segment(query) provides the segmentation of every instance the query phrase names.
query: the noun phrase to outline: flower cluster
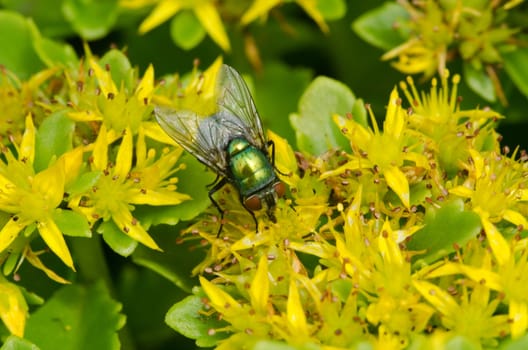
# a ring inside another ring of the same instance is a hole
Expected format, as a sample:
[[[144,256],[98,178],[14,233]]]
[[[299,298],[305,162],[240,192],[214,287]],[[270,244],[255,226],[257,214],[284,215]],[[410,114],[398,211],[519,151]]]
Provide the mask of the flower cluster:
[[[118,253],[127,256],[131,254],[139,243],[153,249],[162,250],[147,231],[152,220],[148,216],[159,206],[168,207],[177,205],[190,199],[189,195],[178,192],[177,172],[184,167],[179,161],[182,152],[151,117],[156,88],[153,68],[149,67],[141,78],[120,51],[113,50],[98,60],[87,50],[87,58],[76,66],[42,71],[25,82],[20,82],[4,68],[0,73],[0,94],[3,98],[1,113],[0,137],[2,144],[0,163],[0,262],[5,275],[15,274],[25,260],[57,282],[69,283],[45,265],[41,257],[45,251],[34,250],[41,245],[38,238],[68,267],[75,271],[75,262],[67,243],[72,237],[90,237],[94,234],[101,234],[106,243]],[[0,316],[11,332],[22,337],[28,310],[19,288],[2,277],[0,284],[2,299],[8,301],[0,310]],[[143,208],[141,216],[135,213],[138,207]]]
[[[258,215],[262,232],[256,233],[250,217],[240,205],[237,197],[229,187],[218,196],[228,211],[225,216],[223,234],[217,238],[217,216],[210,214],[185,230],[183,240],[197,240],[208,249],[206,259],[193,271],[212,278],[200,277],[201,289],[193,296],[202,302],[202,321],[210,325],[208,332],[197,337],[201,343],[218,344],[218,349],[230,349],[284,342],[296,348],[346,349],[370,345],[377,349],[441,348],[461,339],[477,347],[489,347],[525,334],[528,327],[527,299],[524,290],[528,254],[525,233],[527,209],[527,156],[518,150],[508,156],[508,148],[501,150],[493,124],[502,116],[491,110],[462,110],[457,95],[458,76],[453,76],[449,90],[449,73],[445,70],[440,87],[435,79],[428,94],[419,94],[411,78],[399,85],[410,107],[406,109],[397,89],[391,93],[382,130],[371,113],[371,129],[361,125],[351,116],[334,116],[335,122],[350,142],[351,153],[331,151],[318,157],[296,156],[285,141],[274,135],[270,135],[276,146],[276,165],[290,189],[289,196],[277,206],[277,224]],[[179,313],[178,303],[171,312]]]

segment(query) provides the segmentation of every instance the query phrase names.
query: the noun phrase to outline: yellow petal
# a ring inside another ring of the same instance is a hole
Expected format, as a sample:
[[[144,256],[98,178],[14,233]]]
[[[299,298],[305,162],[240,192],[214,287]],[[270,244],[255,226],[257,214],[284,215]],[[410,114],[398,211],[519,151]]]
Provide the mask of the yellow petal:
[[[76,180],[79,174],[81,167],[83,163],[83,147],[78,147],[62,155],[60,159],[62,159],[64,163],[64,169],[66,169],[65,174],[65,186]]]
[[[40,193],[48,201],[48,207],[53,208],[57,207],[61,202],[64,196],[65,178],[65,159],[61,157],[52,165],[34,176],[32,184],[33,191]]]
[[[296,0],[296,1],[305,11],[318,25],[322,31],[326,33],[330,31],[320,11],[318,10],[317,5],[317,1],[315,0]]]
[[[97,78],[98,84],[104,96],[108,96],[109,93],[115,94],[119,93],[112,79],[111,72],[100,67],[100,65],[92,58],[89,59],[90,67],[93,69],[95,77]]]
[[[477,151],[472,148],[468,150],[473,161],[475,174],[475,179],[479,179],[482,175],[484,170],[484,159],[482,155]]]
[[[209,299],[212,306],[222,314],[227,314],[231,313],[233,309],[240,309],[241,305],[227,293],[225,292],[217,286],[201,276],[199,278],[201,286]]]
[[[94,144],[92,156],[93,169],[98,170],[103,170],[107,168],[108,162],[108,144],[106,127],[103,125],[101,125],[97,138]]]
[[[480,216],[483,227],[488,241],[492,251],[499,265],[503,265],[510,260],[511,256],[511,252],[510,247],[508,243],[501,233],[496,227],[489,219],[489,214],[485,212],[479,208],[474,208],[474,211]]]
[[[396,193],[402,202],[405,207],[409,208],[410,204],[410,198],[409,185],[407,179],[405,175],[398,167],[394,166],[390,166],[382,171],[388,186]]]
[[[120,210],[116,212],[112,213],[112,218],[115,223],[122,231],[124,233],[130,237],[150,248],[161,251],[161,249],[152,238],[148,233],[141,225],[139,221],[133,217],[130,211],[125,207]]]
[[[446,317],[452,317],[456,315],[460,312],[460,307],[450,294],[445,291],[437,286],[431,283],[425,281],[415,280],[413,282],[414,286],[423,297],[437,309],[440,313]]]
[[[68,117],[75,121],[80,122],[101,121],[103,120],[103,116],[98,113],[98,112],[91,110],[87,111],[73,112],[68,112]]]
[[[288,297],[287,306],[287,318],[291,334],[297,336],[307,336],[309,333],[307,326],[306,316],[304,312],[303,306],[301,301],[295,279],[291,278],[290,281]]]
[[[139,33],[143,34],[158,26],[176,14],[183,6],[182,1],[174,0],[166,0],[160,2],[149,15],[141,24],[139,28]]]
[[[404,129],[406,120],[405,119],[405,112],[403,112],[401,105],[401,100],[399,96],[396,86],[392,91],[390,96],[386,114],[386,118],[384,122],[384,132],[398,138],[400,137]]]
[[[256,273],[251,283],[251,286],[249,292],[251,298],[251,302],[256,312],[261,313],[265,313],[267,309],[269,292],[268,264],[267,256],[263,254],[260,259],[258,264]]]
[[[473,190],[470,189],[465,186],[461,185],[459,186],[457,186],[449,190],[450,193],[464,198],[471,198],[473,194]]]
[[[149,101],[151,95],[154,88],[154,69],[151,63],[144,74],[143,77],[136,90],[137,97],[140,102]]]
[[[255,0],[249,8],[244,14],[241,19],[241,24],[246,25],[253,21],[257,18],[266,15],[271,9],[279,4],[283,0]]]
[[[75,271],[72,258],[63,236],[61,232],[55,223],[51,218],[45,218],[36,225],[42,238],[51,250],[70,268]]]
[[[149,138],[164,144],[175,146],[179,145],[169,136],[165,133],[158,123],[154,122],[143,122],[141,127],[146,137],[150,137]]]
[[[298,183],[300,180],[299,176],[296,174],[297,170],[297,160],[294,152],[290,145],[288,144],[287,140],[268,130],[268,140],[273,141],[275,150],[275,167],[281,172],[289,176],[281,176],[281,179],[289,185],[292,186]]]
[[[128,126],[124,132],[123,138],[118,150],[116,158],[116,163],[114,169],[114,175],[121,179],[125,179],[129,173],[132,165],[133,151],[133,137],[132,132]]]
[[[230,51],[230,45],[229,40],[224,28],[222,21],[218,12],[216,8],[213,3],[209,2],[201,2],[193,8],[196,15],[201,24],[212,39],[225,51]]]
[[[511,300],[509,307],[509,319],[511,323],[511,334],[512,338],[517,338],[525,334],[525,332],[528,326],[528,305],[524,302],[519,301],[515,300]]]
[[[138,189],[132,193],[127,197],[129,202],[133,204],[145,204],[154,206],[175,205],[179,204],[184,201],[192,199],[189,195],[181,193],[170,191],[159,191],[147,189],[146,191]]]
[[[520,225],[524,227],[524,228],[528,228],[528,221],[523,215],[516,211],[508,209],[506,209],[503,214],[503,218],[508,221],[514,224],[519,226]]]
[[[29,249],[25,249],[24,256],[27,261],[32,265],[38,269],[42,271],[51,279],[59,283],[65,284],[69,284],[70,282],[56,274],[54,271],[46,267],[39,258],[38,255],[33,252]]]
[[[17,237],[20,231],[25,228],[26,224],[22,223],[18,217],[14,216],[4,225],[0,231],[0,252],[3,252]]]
[[[385,221],[382,228],[382,234],[378,238],[379,250],[383,257],[386,262],[390,264],[395,264],[401,266],[404,262],[402,254],[400,249],[397,243],[389,222],[390,221]]]
[[[22,338],[23,338],[25,325],[28,314],[28,307],[24,297],[19,287],[14,284],[7,281],[3,278],[0,278],[0,317],[10,333]]]
[[[32,165],[34,161],[35,149],[35,135],[36,133],[31,114],[27,114],[25,122],[25,130],[21,141],[19,159],[26,159]]]

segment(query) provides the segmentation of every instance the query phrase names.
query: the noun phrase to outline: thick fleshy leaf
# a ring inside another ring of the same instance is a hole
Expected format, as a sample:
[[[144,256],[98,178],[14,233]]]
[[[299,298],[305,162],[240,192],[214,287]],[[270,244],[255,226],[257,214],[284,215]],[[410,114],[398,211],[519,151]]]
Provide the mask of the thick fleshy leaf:
[[[472,65],[468,63],[464,63],[464,77],[465,81],[470,88],[477,94],[489,102],[494,102],[496,99],[495,89],[494,88],[493,83],[489,76],[483,70],[479,70],[475,69]]]
[[[435,261],[453,252],[455,243],[462,247],[469,240],[475,237],[480,231],[482,227],[479,216],[473,212],[465,210],[463,201],[459,198],[445,204],[441,208],[437,209],[432,206],[428,207],[426,213],[424,220],[425,226],[414,234],[411,239],[407,244],[407,249],[419,251],[425,250],[424,254],[417,257],[428,263]]]
[[[332,148],[338,148],[349,149],[349,143],[332,120],[332,115],[337,114],[344,115],[352,111],[356,98],[347,86],[335,80],[325,77],[317,77],[310,85],[304,93],[299,102],[299,110],[298,114],[290,114],[290,121],[296,133],[297,145],[301,150],[310,154],[317,155],[321,154]]]
[[[343,0],[324,0],[322,1],[317,1],[317,8],[323,17],[328,20],[336,20],[342,18],[346,14],[347,6],[346,2]]]
[[[130,256],[134,251],[138,245],[138,241],[128,236],[119,229],[114,222],[108,221],[103,223],[98,227],[97,231],[102,234],[105,242],[117,253],[125,257]]]
[[[5,340],[0,350],[39,350],[39,349],[36,345],[25,339],[23,339],[13,335],[12,335],[5,339]]]
[[[307,69],[299,67],[292,68],[282,63],[276,62],[269,62],[264,65],[264,71],[262,75],[257,75],[255,79],[255,92],[254,96],[258,111],[265,127],[285,138],[293,145],[295,142],[295,133],[290,123],[284,121],[290,113],[294,113],[298,107],[297,103],[312,79],[312,73]],[[289,96],[289,98],[282,98],[285,96]]]
[[[72,46],[68,44],[60,42],[44,37],[37,33],[34,36],[33,46],[38,57],[50,68],[60,65],[65,66],[74,66],[78,64],[78,58]]]
[[[58,209],[54,212],[53,219],[59,228],[62,233],[69,236],[80,237],[91,237],[92,233],[89,224],[84,216],[76,212],[69,210]]]
[[[189,50],[197,46],[204,38],[207,33],[192,11],[183,11],[179,13],[172,19],[170,29],[171,36],[173,40],[177,45],[186,50]]]
[[[31,315],[27,324],[25,338],[36,344],[41,350],[56,349],[59,343],[62,350],[104,349],[118,349],[120,345],[117,331],[125,324],[125,317],[120,313],[121,305],[112,299],[102,283],[97,283],[89,287],[78,285],[65,286],[53,295],[44,305]]]
[[[393,2],[386,2],[381,6],[362,15],[351,25],[353,29],[362,39],[375,46],[382,49],[387,50],[397,46],[405,41],[408,35],[408,30],[403,26],[409,18],[407,11],[401,6]]]
[[[514,51],[507,53],[503,53],[504,65],[505,69],[511,79],[517,87],[524,95],[528,97],[528,67],[525,62],[528,62],[528,48],[524,47],[523,48],[519,47]]]
[[[34,166],[36,172],[46,169],[53,157],[57,157],[72,149],[72,144],[73,134],[75,127],[75,123],[70,119],[68,117],[66,112],[63,111],[54,113],[44,119],[38,130],[35,144],[36,152]]]
[[[119,9],[117,0],[94,1],[74,0],[65,0],[62,4],[62,11],[65,17],[70,23],[76,32],[83,38],[89,40],[93,40],[104,37],[112,28],[117,19]]]
[[[32,41],[34,28],[30,21],[17,13],[9,11],[0,11],[0,47],[3,48],[0,52],[0,64],[16,74],[21,79],[29,78],[33,74],[45,67],[34,50]]]
[[[207,317],[205,313],[201,313],[204,309],[204,305],[202,301],[203,296],[197,295],[192,295],[173,305],[166,315],[165,320],[166,324],[181,334],[189,338],[196,340],[196,344],[201,347],[212,347],[216,345],[218,341],[226,337],[225,333],[219,332],[212,335],[208,334],[209,330],[219,328],[226,325],[223,321],[219,321],[217,317]]]
[[[114,85],[118,88],[123,84],[126,89],[131,93],[133,86],[135,86],[136,82],[133,75],[134,71],[130,62],[128,58],[122,51],[115,49],[110,49],[99,61],[99,67],[108,67],[110,75],[109,79],[111,79]],[[114,93],[117,91],[109,91]]]

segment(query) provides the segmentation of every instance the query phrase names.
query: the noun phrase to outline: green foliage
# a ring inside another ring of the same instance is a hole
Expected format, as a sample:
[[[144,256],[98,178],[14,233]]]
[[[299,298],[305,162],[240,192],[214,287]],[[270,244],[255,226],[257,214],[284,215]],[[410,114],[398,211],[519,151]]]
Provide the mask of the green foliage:
[[[198,348],[249,349],[523,349],[527,347],[527,262],[528,192],[526,144],[526,100],[528,92],[527,10],[524,1],[395,1],[351,2],[343,0],[242,1],[134,0],[0,0],[0,321],[1,349],[191,349]],[[242,73],[249,86],[269,140],[273,140],[274,165],[287,190],[274,209],[277,222],[269,220],[264,210],[254,212],[259,229],[256,233],[253,218],[242,205],[236,189],[228,184],[213,196],[225,211],[222,221],[208,194],[217,175],[177,145],[158,125],[152,113],[158,105],[199,112],[216,108],[215,75],[223,61]],[[394,72],[387,61],[400,73],[422,76],[419,82]]]
[[[125,324],[125,317],[120,312],[122,306],[111,298],[103,284],[98,283],[90,287],[72,286],[64,286],[51,297],[39,310],[34,313],[28,322],[25,337],[32,342],[38,345],[39,349],[56,349],[58,343],[64,349],[119,349],[119,342],[117,331]]]

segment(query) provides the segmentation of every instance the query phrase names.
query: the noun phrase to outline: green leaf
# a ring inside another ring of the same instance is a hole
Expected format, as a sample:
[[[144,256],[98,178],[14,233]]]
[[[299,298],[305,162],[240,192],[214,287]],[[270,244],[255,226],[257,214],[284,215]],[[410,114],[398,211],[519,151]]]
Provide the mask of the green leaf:
[[[317,77],[310,85],[304,93],[299,102],[299,114],[290,114],[290,120],[296,132],[297,147],[303,151],[313,155],[319,155],[333,148],[339,148],[348,149],[349,145],[348,140],[343,136],[341,132],[332,120],[332,115],[337,114],[344,115],[351,112],[356,100],[353,94],[347,86],[335,80],[325,77]]]
[[[58,157],[64,153],[72,149],[72,145],[73,133],[75,129],[75,123],[67,117],[67,111],[60,111],[55,113],[54,113],[44,119],[39,128],[37,133],[35,145],[36,152],[34,164],[35,169],[37,172],[46,168],[54,157]]]
[[[482,70],[477,70],[470,64],[465,61],[464,66],[464,78],[468,86],[477,94],[486,100],[490,102],[495,102],[496,98],[494,86],[492,81],[488,75]]]
[[[103,67],[108,66],[113,80],[118,89],[119,89],[122,84],[126,87],[131,94],[132,90],[136,82],[134,80],[134,71],[128,58],[122,51],[115,49],[111,49],[100,59],[99,64]]]
[[[101,38],[108,34],[117,19],[119,7],[118,6],[118,0],[107,0],[103,1],[89,0],[65,0],[62,4],[62,12],[64,16],[70,23],[75,31],[83,38],[87,40],[93,40]]]
[[[478,350],[482,348],[480,344],[468,338],[463,336],[457,335],[448,340],[445,345],[445,349],[448,350]]]
[[[192,11],[181,11],[172,19],[170,27],[170,33],[173,40],[176,44],[185,50],[189,50],[195,47],[203,40],[206,35],[206,31],[205,30]]]
[[[44,66],[37,55],[33,47],[33,37],[34,25],[28,20],[19,14],[9,11],[0,11],[0,65],[4,66],[22,79],[26,79],[43,68]]]
[[[104,240],[114,251],[122,256],[127,257],[131,255],[134,251],[138,245],[138,242],[127,235],[121,231],[113,221],[106,221],[101,223],[97,229],[97,232],[102,234]]]
[[[317,8],[324,18],[328,20],[337,20],[342,18],[346,14],[347,8],[345,0],[317,0]]]
[[[356,34],[364,40],[374,46],[385,50],[389,50],[403,43],[409,37],[409,32],[405,25],[409,18],[407,11],[401,6],[392,2],[387,2],[381,6],[360,16],[357,20],[353,22],[352,27]]]
[[[29,341],[25,339],[23,339],[13,335],[10,335],[5,341],[0,350],[39,350],[39,347]]]
[[[74,66],[78,65],[78,58],[74,50],[71,45],[52,40],[36,34],[33,43],[34,49],[41,60],[49,67],[53,67],[57,65],[70,66]]]
[[[177,243],[177,237],[179,237],[180,228],[166,225],[158,225],[150,228],[149,233],[163,250],[163,254],[141,245],[137,247],[132,256],[134,263],[145,267],[153,271],[162,276],[186,292],[191,292],[192,288],[197,282],[196,278],[192,277],[190,271],[202,261],[205,257],[205,251],[196,249],[196,244],[193,240]]]
[[[66,192],[72,196],[78,194],[85,192],[91,189],[95,186],[102,174],[102,171],[92,171],[84,173],[75,179],[75,180],[67,189],[66,187]]]
[[[463,200],[459,199],[445,203],[439,210],[432,206],[428,207],[424,219],[425,227],[415,233],[407,244],[408,250],[426,250],[425,255],[419,256],[419,259],[429,263],[433,262],[453,252],[455,243],[462,247],[469,240],[475,237],[481,230],[481,225],[479,216],[473,212],[465,210]]]
[[[77,285],[66,286],[62,288],[29,318],[26,327],[25,338],[33,342],[43,350],[57,350],[59,343],[61,350],[70,350],[96,349],[100,350],[113,349],[119,349],[120,344],[117,332],[125,324],[125,317],[120,313],[121,305],[110,298],[109,293],[101,282],[89,287]]]
[[[69,236],[80,237],[86,237],[88,238],[92,236],[92,233],[89,224],[84,216],[76,212],[69,210],[58,209],[53,213],[53,218],[58,227],[62,233]]]
[[[309,347],[305,344],[301,347],[296,347],[292,345],[288,345],[287,343],[278,341],[266,340],[260,340],[262,341],[257,341],[253,347],[252,346],[252,350],[303,350]],[[312,349],[320,349],[320,347],[315,347]]]
[[[528,349],[528,335],[524,335],[523,337],[513,340],[509,340],[504,343],[500,348],[500,349],[505,350],[523,350]]]
[[[305,68],[293,68],[279,62],[271,62],[265,64],[263,74],[256,77],[255,82],[255,92],[254,96],[258,111],[266,127],[288,140],[290,144],[294,144],[295,140],[295,133],[290,123],[285,122],[286,117],[298,109],[297,102],[301,97],[303,92],[307,87],[312,79],[312,75],[311,71]],[[283,97],[288,95],[288,99]]]
[[[197,161],[194,157],[187,153],[181,157],[181,161],[187,167],[175,174],[178,178],[177,191],[183,193],[190,195],[192,199],[181,203],[175,206],[164,206],[160,207],[144,206],[138,206],[134,212],[134,214],[146,228],[152,225],[164,224],[175,225],[181,220],[191,220],[206,209],[211,203],[208,197],[208,192],[207,185],[213,182],[215,177],[211,171],[206,171],[205,166]]]
[[[517,87],[524,95],[528,97],[528,48],[518,48],[517,50],[507,53],[503,53],[504,65],[505,69],[511,79]]]
[[[192,339],[196,339],[196,344],[201,347],[212,347],[216,345],[219,340],[223,339],[226,335],[222,333],[217,333],[213,335],[208,334],[209,329],[219,328],[226,325],[224,322],[218,321],[218,317],[209,317],[205,315],[203,307],[204,305],[202,301],[203,296],[194,295],[186,298],[172,306],[165,318],[165,322],[172,328],[183,335]]]

